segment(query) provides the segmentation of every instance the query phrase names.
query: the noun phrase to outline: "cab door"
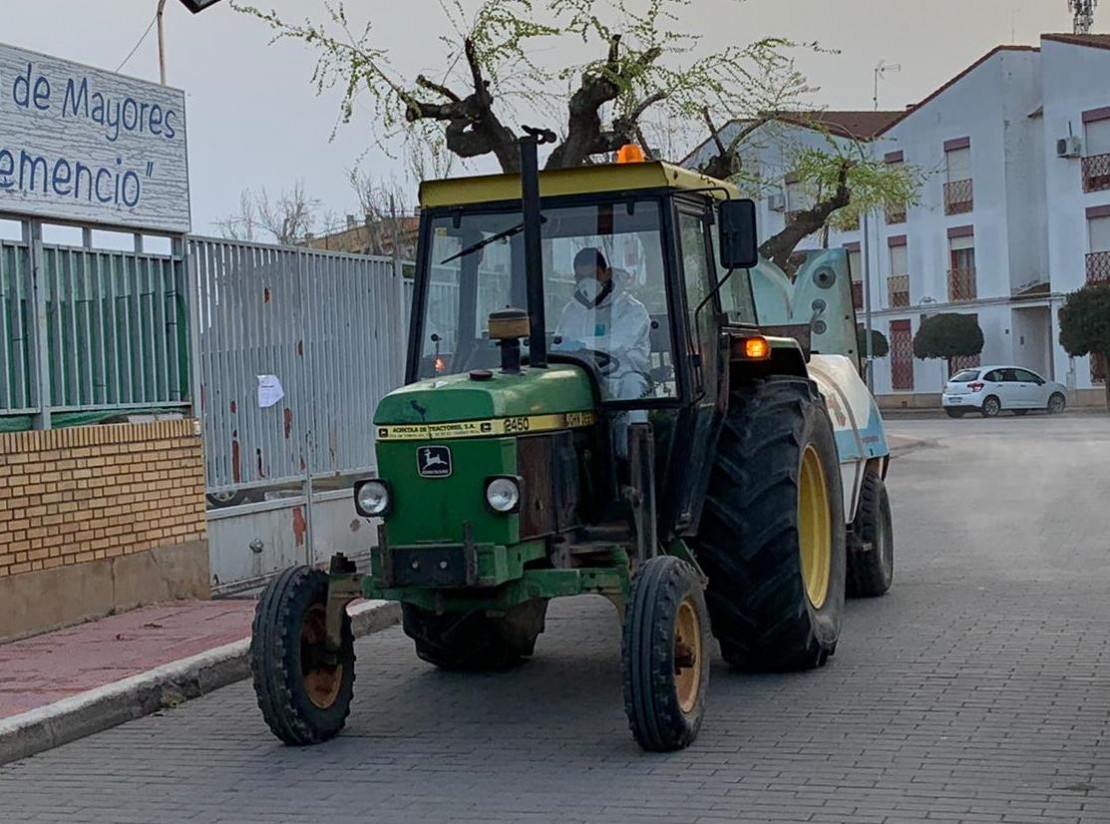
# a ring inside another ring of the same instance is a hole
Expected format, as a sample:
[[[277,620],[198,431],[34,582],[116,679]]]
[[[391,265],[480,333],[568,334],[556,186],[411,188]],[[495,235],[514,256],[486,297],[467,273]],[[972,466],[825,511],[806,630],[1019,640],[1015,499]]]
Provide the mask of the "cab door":
[[[674,212],[677,267],[680,278],[685,320],[685,355],[689,364],[691,399],[679,412],[669,465],[669,478],[663,489],[674,498],[670,511],[663,509],[663,524],[671,526],[677,535],[690,535],[696,531],[708,483],[713,451],[711,447],[716,436],[722,395],[722,371],[719,364],[720,334],[717,296],[710,297],[716,286],[716,264],[710,241],[712,214],[705,202],[691,202],[678,202]]]

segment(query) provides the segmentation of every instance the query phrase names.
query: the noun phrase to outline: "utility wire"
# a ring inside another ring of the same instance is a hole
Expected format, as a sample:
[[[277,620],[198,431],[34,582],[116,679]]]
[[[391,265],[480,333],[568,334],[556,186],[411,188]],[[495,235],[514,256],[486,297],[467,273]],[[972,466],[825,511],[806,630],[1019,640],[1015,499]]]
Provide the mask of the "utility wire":
[[[124,68],[124,67],[134,55],[150,33],[157,21],[157,15],[155,15],[146,29],[137,42],[116,70],[117,73]]]

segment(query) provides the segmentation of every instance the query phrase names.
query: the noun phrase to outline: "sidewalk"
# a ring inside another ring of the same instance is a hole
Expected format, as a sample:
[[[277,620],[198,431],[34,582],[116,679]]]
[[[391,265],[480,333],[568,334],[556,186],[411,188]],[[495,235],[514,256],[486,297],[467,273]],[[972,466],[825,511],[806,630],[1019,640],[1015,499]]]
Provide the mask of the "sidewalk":
[[[184,601],[154,605],[0,646],[0,764],[33,754],[178,703],[249,676],[248,648],[255,600]],[[394,604],[378,601],[359,601],[349,607],[356,636],[367,634],[398,622],[399,610]]]
[[[176,661],[196,655],[248,637],[255,603],[252,599],[178,602],[151,606],[0,646],[0,719],[5,719]]]

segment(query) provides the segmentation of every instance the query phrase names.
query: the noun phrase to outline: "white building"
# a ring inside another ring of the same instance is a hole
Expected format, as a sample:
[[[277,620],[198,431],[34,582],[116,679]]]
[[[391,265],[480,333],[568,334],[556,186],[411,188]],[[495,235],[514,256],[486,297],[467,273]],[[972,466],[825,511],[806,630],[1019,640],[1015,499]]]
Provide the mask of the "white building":
[[[891,354],[874,365],[875,390],[885,404],[897,406],[935,405],[948,372],[946,363],[913,359],[912,340],[924,315],[952,311],[976,315],[986,340],[981,356],[964,364],[998,362],[1025,366],[1074,389],[1072,403],[1102,403],[1101,372],[1087,359],[1070,359],[1058,343],[1057,312],[1067,293],[1094,279],[1110,280],[1110,35],[1043,35],[1041,47],[997,47],[918,104],[902,112],[824,112],[819,131],[799,124],[772,124],[753,131],[742,154],[749,168],[758,167],[763,182],[782,181],[762,194],[761,233],[767,238],[782,229],[791,212],[806,205],[805,194],[789,179],[790,146],[861,141],[873,158],[913,164],[928,174],[919,202],[904,215],[871,215],[866,250],[860,232],[829,234],[828,244],[848,247],[855,279],[864,271],[864,253],[870,274],[872,323],[891,342]],[[685,162],[694,166],[711,147],[702,145]],[[820,245],[825,239],[814,235],[801,248]],[[721,134],[726,138],[740,126],[731,123]]]

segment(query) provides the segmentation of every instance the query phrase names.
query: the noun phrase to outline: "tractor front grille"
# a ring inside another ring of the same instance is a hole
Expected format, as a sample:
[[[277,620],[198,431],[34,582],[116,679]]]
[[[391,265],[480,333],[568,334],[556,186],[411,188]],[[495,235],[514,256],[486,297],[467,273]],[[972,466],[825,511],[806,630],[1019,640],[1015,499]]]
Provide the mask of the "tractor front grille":
[[[522,480],[522,499],[520,513],[520,531],[522,541],[563,532],[579,523],[580,478],[579,459],[573,432],[566,431],[552,434],[521,437],[517,443],[517,471]]]

